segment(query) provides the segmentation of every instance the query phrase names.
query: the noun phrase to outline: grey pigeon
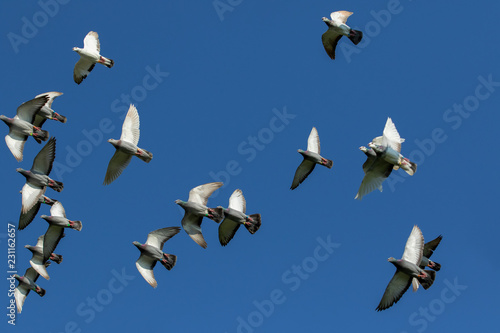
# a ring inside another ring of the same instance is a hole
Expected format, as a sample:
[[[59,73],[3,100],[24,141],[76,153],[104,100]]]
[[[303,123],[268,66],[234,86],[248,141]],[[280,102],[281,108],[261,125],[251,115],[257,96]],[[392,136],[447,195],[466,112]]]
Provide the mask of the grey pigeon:
[[[39,236],[36,246],[26,245],[24,247],[31,251],[33,255],[30,261],[31,266],[36,270],[38,274],[39,274],[46,279],[49,280],[50,278],[47,272],[45,264],[49,259],[59,264],[61,263],[63,259],[62,255],[57,255],[59,254],[52,253],[47,257],[44,256],[43,251],[44,239],[44,235]]]
[[[208,199],[214,191],[221,187],[224,183],[220,182],[214,182],[198,186],[192,189],[189,193],[189,197],[187,202],[178,199],[174,202],[180,206],[186,211],[181,222],[182,226],[188,235],[199,245],[204,248],[206,248],[207,244],[203,237],[201,229],[201,225],[203,217],[207,217],[218,223],[224,218],[224,211],[222,207],[213,208],[209,208],[206,206]]]
[[[84,39],[84,48],[73,47],[73,51],[77,52],[80,56],[79,60],[76,64],[74,68],[74,75],[73,75],[75,83],[80,84],[94,68],[96,63],[100,63],[104,65],[109,68],[113,67],[114,61],[100,55],[100,45],[98,33],[91,30]]]
[[[46,291],[35,283],[40,275],[30,266],[25,272],[24,276],[20,276],[16,274],[12,275],[19,281],[19,283],[14,292],[16,303],[18,313],[21,313],[25,300],[30,291],[32,290],[42,297],[45,295]],[[49,267],[50,262],[45,263],[45,267]]]
[[[259,214],[246,215],[246,201],[241,190],[237,189],[232,194],[229,200],[229,205],[227,209],[223,207],[224,213],[224,219],[219,226],[219,241],[222,246],[226,246],[234,236],[240,225],[244,225],[251,234],[253,234],[261,227],[261,215]]]
[[[177,259],[176,255],[164,253],[162,250],[165,242],[181,231],[179,227],[168,227],[149,232],[145,245],[135,241],[133,243],[141,252],[140,256],[136,262],[136,266],[138,270],[143,277],[152,287],[157,288],[157,282],[155,279],[153,271],[157,261],[161,263],[167,270],[171,270],[175,266]]]
[[[15,118],[9,118],[3,115],[0,115],[0,119],[9,127],[9,132],[5,138],[6,143],[12,154],[13,154],[17,161],[22,161],[24,145],[28,137],[31,136],[39,143],[48,140],[49,136],[49,132],[42,129],[34,125],[35,117],[36,113],[48,102],[48,96],[44,96],[33,99],[22,104],[17,108],[17,112]]]
[[[412,283],[412,278],[416,278],[421,285],[427,290],[433,283],[435,278],[435,272],[421,269],[418,265],[420,264],[424,247],[424,238],[420,229],[415,224],[407,241],[402,259],[396,259],[391,257],[387,260],[396,266],[396,272],[389,283],[379,304],[376,310],[381,311],[386,309],[397,303]]]
[[[391,118],[388,118],[384,129],[383,136],[375,138],[367,145],[371,148],[383,159],[393,165],[396,169],[400,167],[412,176],[416,171],[417,165],[406,158],[400,153],[401,149],[401,144],[405,140],[400,138],[400,136]]]
[[[53,253],[59,242],[64,235],[64,228],[70,228],[81,232],[82,226],[82,221],[67,220],[65,210],[63,206],[60,201],[56,201],[52,206],[50,210],[51,216],[43,215],[40,217],[45,220],[50,224],[48,228],[44,235],[43,244],[43,258],[50,258],[51,254]]]
[[[18,230],[22,230],[28,226],[33,220],[37,214],[40,208],[42,203],[52,206],[53,204],[56,200],[54,200],[42,194],[38,199],[34,206],[25,213],[23,213],[21,209]]]
[[[328,29],[322,36],[322,40],[325,50],[331,59],[335,59],[335,51],[337,44],[342,37],[342,36],[346,36],[356,45],[360,42],[363,36],[362,32],[358,30],[354,30],[347,26],[346,22],[349,16],[354,13],[347,11],[337,11],[331,13],[331,20],[325,17],[322,18],[323,22],[327,23]]]
[[[52,179],[48,175],[50,174],[55,156],[56,142],[56,138],[51,138],[49,141],[36,156],[30,171],[25,170],[21,168],[17,168],[16,171],[22,174],[26,179],[26,183],[22,189],[22,213],[28,212],[39,200],[39,199],[44,193],[47,186],[58,192],[62,191],[64,186],[63,183]]]
[[[442,239],[442,234],[435,239],[429,242],[425,243],[422,258],[419,267],[423,269],[426,267],[428,267],[436,271],[440,271],[442,265],[429,259],[430,258]],[[417,291],[419,285],[418,280],[414,278],[412,282],[413,291]]]
[[[139,140],[140,132],[139,128],[140,126],[139,116],[137,110],[134,105],[130,105],[128,112],[123,124],[120,140],[109,139],[108,142],[114,146],[116,150],[108,165],[104,181],[104,185],[107,185],[113,182],[123,171],[127,167],[131,160],[132,156],[136,156],[147,163],[149,163],[153,157],[152,153],[144,149],[137,147],[137,144]]]
[[[331,169],[334,163],[330,160],[325,158],[320,155],[320,142],[317,130],[313,127],[308,138],[307,152],[300,149],[297,151],[303,156],[303,160],[297,169],[295,173],[293,181],[291,186],[291,190],[297,188],[309,175],[314,169],[317,163]]]
[[[405,140],[401,138],[391,118],[388,118],[383,131],[383,135],[375,138],[368,145],[370,149],[363,146],[359,148],[367,155],[367,161],[363,164],[363,168],[365,175],[359,189],[355,199],[361,200],[363,196],[371,192],[376,189],[382,190],[382,182],[389,176],[393,169],[396,170],[400,167],[404,169],[408,174],[413,175],[417,168],[416,164],[403,157],[400,153],[401,149],[401,145]]]
[[[44,124],[47,119],[58,121],[62,123],[66,123],[67,119],[66,117],[59,114],[52,109],[52,104],[55,98],[64,94],[60,92],[48,92],[43,94],[38,95],[36,98],[41,97],[48,97],[48,101],[46,103],[36,114],[34,122],[34,126],[40,127]]]

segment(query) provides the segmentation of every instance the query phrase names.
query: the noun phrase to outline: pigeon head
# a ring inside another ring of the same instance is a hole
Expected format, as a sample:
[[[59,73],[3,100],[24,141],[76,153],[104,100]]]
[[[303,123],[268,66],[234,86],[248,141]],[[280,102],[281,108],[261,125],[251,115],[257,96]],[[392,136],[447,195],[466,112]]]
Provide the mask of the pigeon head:
[[[322,16],[322,21],[326,23],[328,26],[332,26],[331,20],[327,19],[329,18],[323,17]]]
[[[73,47],[73,49],[72,50],[76,52],[79,52],[81,49],[77,47]]]
[[[183,203],[184,205],[184,202],[182,200],[178,199],[174,201],[176,202],[175,203],[182,206]]]
[[[133,241],[135,242],[131,243],[137,247],[141,247],[143,245],[139,242],[137,241]]]
[[[14,274],[13,277],[19,281],[22,282],[24,278],[24,277],[19,276],[18,274]]]
[[[364,147],[366,146],[362,146],[358,148],[365,153],[369,152],[368,151],[368,148]]]
[[[11,123],[12,121],[12,119],[7,117],[3,115],[0,115],[0,119],[6,123],[7,124]]]
[[[51,217],[46,215],[41,215],[40,218],[44,219],[48,221],[48,219]]]
[[[26,170],[25,170],[21,168],[18,168],[15,170],[23,175],[25,175],[25,176],[31,172]]]
[[[380,153],[384,152],[386,150],[380,145],[376,144],[372,142],[371,142],[367,145],[371,148],[377,152]]]
[[[308,152],[301,149],[298,149],[298,151],[301,155],[306,156],[304,155],[308,155]]]
[[[397,262],[397,259],[393,258],[395,257],[391,257],[387,259],[389,262],[393,263]]]
[[[119,146],[120,142],[120,140],[110,139],[108,139],[108,142],[112,144],[112,145],[116,147]]]
[[[24,247],[28,249],[33,252],[34,247],[30,245],[25,245]]]

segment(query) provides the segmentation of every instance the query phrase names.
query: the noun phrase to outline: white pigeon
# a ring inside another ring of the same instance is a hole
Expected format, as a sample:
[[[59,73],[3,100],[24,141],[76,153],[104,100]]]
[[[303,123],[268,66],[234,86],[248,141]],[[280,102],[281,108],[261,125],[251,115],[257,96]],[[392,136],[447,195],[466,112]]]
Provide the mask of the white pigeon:
[[[354,13],[347,11],[337,11],[331,13],[331,20],[325,17],[322,18],[323,22],[324,22],[328,25],[328,29],[322,36],[322,40],[325,50],[331,59],[335,59],[335,50],[338,43],[342,36],[347,36],[356,46],[361,40],[364,34],[360,31],[351,29],[346,23],[349,16]]]
[[[112,144],[116,149],[114,154],[109,163],[105,176],[104,185],[108,185],[118,178],[123,171],[128,165],[134,155],[147,163],[149,163],[153,157],[152,153],[137,146],[140,135],[140,122],[138,112],[134,105],[130,105],[128,112],[123,124],[121,136],[119,140],[109,139],[108,142]]]
[[[98,33],[91,30],[84,39],[84,47],[83,49],[76,47],[73,48],[73,51],[77,52],[80,56],[79,60],[76,64],[74,70],[74,80],[78,85],[83,81],[92,70],[96,63],[100,63],[110,68],[114,66],[114,61],[100,55],[100,45]]]

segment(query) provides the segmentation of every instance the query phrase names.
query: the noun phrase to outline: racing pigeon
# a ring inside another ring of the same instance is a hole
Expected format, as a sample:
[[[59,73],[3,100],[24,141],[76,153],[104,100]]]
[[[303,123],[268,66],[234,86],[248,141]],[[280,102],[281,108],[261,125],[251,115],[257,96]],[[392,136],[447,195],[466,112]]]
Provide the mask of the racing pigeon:
[[[424,247],[424,239],[421,231],[415,224],[407,241],[402,259],[396,259],[391,257],[387,260],[396,266],[396,272],[388,285],[376,310],[381,311],[386,309],[397,303],[412,283],[412,278],[416,278],[421,285],[427,290],[433,283],[435,278],[435,272],[421,269],[418,265],[420,264]]]
[[[291,190],[292,190],[298,187],[300,183],[302,183],[314,169],[316,164],[319,164],[331,169],[334,163],[330,160],[325,158],[320,155],[320,142],[317,130],[313,127],[308,138],[307,152],[300,149],[297,151],[303,156],[303,160],[297,169],[295,173],[293,181],[291,186]]]
[[[108,142],[114,146],[116,150],[109,163],[103,184],[107,185],[113,182],[117,178],[118,178],[123,171],[128,165],[134,155],[147,163],[149,163],[153,157],[152,153],[144,149],[137,147],[137,144],[139,140],[140,132],[139,128],[140,126],[139,116],[137,110],[134,105],[131,104],[122,127],[122,132],[120,140],[109,139]]]
[[[14,292],[16,303],[18,313],[21,313],[25,300],[31,289],[32,290],[42,297],[45,295],[46,291],[35,283],[40,275],[30,266],[22,277],[16,274],[12,276],[19,281],[19,283]],[[45,267],[49,267],[50,262],[45,263]]]
[[[13,118],[9,118],[3,115],[0,115],[0,119],[9,127],[9,132],[5,137],[5,139],[7,146],[18,162],[22,161],[24,145],[28,137],[31,136],[39,143],[42,141],[47,141],[49,137],[49,132],[41,129],[33,124],[35,120],[35,116],[38,111],[41,110],[48,100],[47,96],[41,96],[21,104],[17,109],[16,116]]]
[[[62,123],[66,123],[67,119],[66,117],[59,114],[52,109],[52,104],[55,98],[64,94],[60,92],[49,92],[36,96],[36,98],[46,96],[49,98],[45,105],[37,112],[34,121],[34,126],[41,127],[47,119],[58,121]]]
[[[219,226],[219,241],[222,246],[226,246],[234,236],[240,225],[244,225],[251,234],[253,234],[261,227],[261,215],[259,214],[246,215],[246,201],[241,190],[238,189],[234,191],[229,200],[229,205],[227,209],[223,207],[224,213],[224,219]]]
[[[152,287],[157,288],[157,282],[154,276],[153,270],[158,260],[167,270],[171,270],[175,266],[177,259],[176,255],[164,253],[162,250],[165,242],[181,231],[179,227],[168,227],[149,232],[145,245],[135,241],[133,243],[141,252],[140,256],[136,262],[136,266],[138,270],[143,277]]]
[[[100,45],[98,33],[91,30],[84,39],[84,47],[83,49],[76,47],[73,48],[73,51],[77,52],[80,56],[79,60],[76,64],[74,68],[74,80],[78,85],[83,81],[92,70],[96,63],[100,63],[104,65],[109,68],[113,67],[114,61],[100,55]]]
[[[22,174],[26,179],[26,183],[22,189],[22,213],[27,213],[39,200],[39,199],[44,193],[47,186],[58,192],[63,191],[63,183],[52,179],[48,175],[50,174],[55,156],[56,142],[56,138],[51,138],[48,143],[44,146],[36,156],[30,171],[25,170],[21,168],[17,168],[16,171]]]
[[[358,30],[354,30],[347,26],[346,22],[349,16],[354,13],[347,11],[337,11],[331,13],[331,20],[325,17],[322,18],[323,22],[327,23],[328,29],[322,36],[322,40],[325,50],[331,59],[335,59],[335,51],[337,44],[342,37],[342,36],[346,36],[356,45],[360,42],[363,36],[362,32]]]
[[[207,217],[218,223],[224,218],[224,211],[222,207],[213,208],[209,208],[206,206],[208,199],[212,193],[224,184],[221,182],[214,182],[198,186],[192,189],[189,193],[189,197],[187,202],[178,199],[174,202],[180,206],[186,211],[181,222],[182,226],[188,235],[199,245],[204,248],[206,248],[207,244],[203,237],[201,229],[201,225],[203,217]]]
[[[36,246],[26,245],[24,247],[31,251],[33,255],[30,261],[31,266],[36,270],[38,274],[39,274],[46,279],[49,280],[50,278],[47,272],[45,264],[49,259],[59,264],[61,263],[63,259],[62,255],[54,254],[56,253],[51,253],[49,257],[44,257],[43,253],[44,235],[39,236]]]

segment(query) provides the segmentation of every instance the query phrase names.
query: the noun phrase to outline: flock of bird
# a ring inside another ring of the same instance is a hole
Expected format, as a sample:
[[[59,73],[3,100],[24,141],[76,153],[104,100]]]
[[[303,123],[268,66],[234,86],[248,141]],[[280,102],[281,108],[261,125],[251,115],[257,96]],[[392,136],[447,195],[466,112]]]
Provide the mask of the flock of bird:
[[[29,136],[39,143],[48,141],[36,156],[30,170],[17,169],[27,180],[21,191],[22,203],[18,229],[23,230],[32,222],[43,204],[49,205],[51,216],[40,215],[49,225],[44,235],[39,237],[35,246],[24,246],[34,254],[24,276],[13,275],[20,282],[14,291],[17,309],[21,312],[26,297],[31,290],[44,297],[45,290],[35,283],[39,276],[49,279],[47,268],[52,261],[61,264],[63,256],[53,253],[67,228],[82,231],[82,221],[67,219],[62,203],[44,195],[48,187],[60,193],[64,187],[63,183],[49,177],[55,157],[56,140],[53,136],[49,141],[49,133],[41,128],[45,121],[49,119],[65,123],[67,119],[52,109],[54,99],[63,94],[59,92],[48,92],[20,105],[15,116],[11,118],[1,115],[0,119],[8,125],[9,131],[5,138],[7,146],[18,162],[23,161],[23,148]],[[190,190],[187,201],[174,201],[186,211],[181,222],[182,227],[193,240],[203,248],[208,247],[200,228],[204,216],[220,224],[218,231],[220,244],[226,247],[242,224],[253,235],[261,226],[261,214],[246,215],[246,201],[241,190],[236,188],[229,199],[228,209],[221,206],[210,208],[206,206],[209,198],[224,183],[214,182],[198,186]],[[442,235],[424,245],[424,238],[420,229],[415,225],[406,243],[402,259],[388,259],[396,268],[396,272],[388,285],[376,310],[385,310],[397,302],[412,284],[415,292],[420,284],[426,290],[434,283],[435,271],[439,271],[441,265],[429,259],[441,241]],[[375,137],[368,145],[358,148],[368,156],[362,167],[365,174],[355,198],[359,200],[376,189],[382,190],[382,182],[388,178],[392,171],[401,168],[410,175],[415,175],[417,165],[401,154],[401,144],[405,141],[400,136],[392,120],[388,118],[381,136]],[[140,135],[138,110],[131,104],[123,123],[120,140],[108,139],[116,150],[109,163],[103,184],[108,185],[117,179],[135,155],[148,164],[152,159],[154,154],[137,146]],[[167,227],[150,232],[145,243],[133,242],[140,252],[136,267],[145,280],[153,287],[158,287],[152,270],[159,261],[168,271],[176,265],[177,255],[162,252],[165,242],[180,232],[180,227]],[[361,31],[351,29],[346,23],[347,19],[353,13],[346,11],[331,12],[331,19],[322,17],[329,29],[321,36],[325,50],[331,59],[335,59],[335,48],[342,36],[346,36],[356,45],[364,37]],[[84,38],[84,48],[72,48],[81,56],[74,68],[74,81],[79,85],[99,62],[111,69],[115,62],[101,55],[98,34],[92,31]],[[296,189],[311,173],[317,164],[332,169],[333,161],[320,156],[320,142],[317,129],[313,127],[307,141],[307,150],[297,150],[304,157],[294,174],[291,190]]]

